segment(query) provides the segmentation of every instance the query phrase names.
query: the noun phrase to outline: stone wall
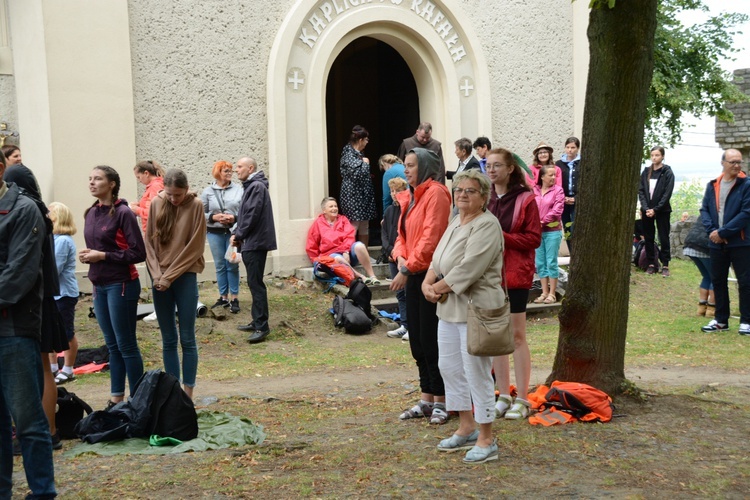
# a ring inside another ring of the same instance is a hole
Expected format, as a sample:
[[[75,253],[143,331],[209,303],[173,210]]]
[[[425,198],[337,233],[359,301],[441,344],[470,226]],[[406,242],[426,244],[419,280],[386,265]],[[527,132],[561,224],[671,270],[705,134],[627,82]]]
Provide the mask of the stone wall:
[[[732,148],[738,149],[743,153],[743,157],[746,161],[750,155],[750,103],[728,104],[728,109],[732,111],[734,115],[734,123],[729,123],[717,119],[715,129],[715,139],[723,149]],[[750,68],[739,69],[734,71],[735,83],[744,94],[750,95]],[[747,171],[747,165],[743,168]]]

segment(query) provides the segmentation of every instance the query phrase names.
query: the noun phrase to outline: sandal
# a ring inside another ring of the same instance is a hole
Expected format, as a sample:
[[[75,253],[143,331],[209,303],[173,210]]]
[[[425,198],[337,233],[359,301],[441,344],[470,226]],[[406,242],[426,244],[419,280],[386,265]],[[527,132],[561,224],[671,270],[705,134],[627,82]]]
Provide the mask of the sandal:
[[[552,304],[556,303],[556,296],[552,294],[548,295],[547,295],[543,302],[545,304]]]
[[[506,419],[515,420],[524,419],[528,417],[530,410],[530,403],[527,401],[517,397],[513,405],[506,413],[504,418]]]
[[[513,403],[511,396],[505,395],[500,395],[497,400],[495,407],[496,413],[496,418],[502,418],[511,407]]]
[[[56,375],[55,378],[55,384],[60,385],[70,381],[75,380],[75,375],[72,373],[68,374],[61,370],[59,370]]]
[[[432,413],[432,409],[429,407],[420,403],[416,405],[409,409],[403,411],[399,418],[401,420],[406,420],[418,418],[425,418],[430,417]]]
[[[437,425],[441,425],[445,424],[448,420],[449,416],[445,409],[438,407],[433,407],[432,412],[430,420],[430,424]]]
[[[544,302],[548,295],[543,293],[533,301],[533,303],[540,304]]]
[[[370,285],[377,286],[381,284],[380,280],[375,276],[372,276],[365,279],[364,282],[366,285]]]

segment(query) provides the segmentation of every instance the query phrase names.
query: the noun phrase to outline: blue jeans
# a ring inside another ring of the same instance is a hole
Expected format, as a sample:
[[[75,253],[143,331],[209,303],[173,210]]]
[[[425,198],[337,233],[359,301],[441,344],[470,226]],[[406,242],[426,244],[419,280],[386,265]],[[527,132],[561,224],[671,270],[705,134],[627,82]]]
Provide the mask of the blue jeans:
[[[558,256],[560,246],[562,239],[562,231],[549,231],[542,233],[541,245],[536,251],[535,261],[538,274],[540,278],[551,278],[556,279],[559,277]]]
[[[15,423],[17,436],[20,442],[27,482],[32,494],[27,498],[53,498],[56,494],[54,480],[54,469],[49,425],[42,407],[43,380],[39,342],[31,338],[17,337],[0,337],[0,499],[10,499],[12,490],[13,451],[11,418]]]
[[[198,351],[195,334],[196,312],[198,300],[197,275],[191,272],[186,272],[172,282],[169,288],[163,291],[153,290],[153,301],[162,338],[163,350],[163,359],[165,371],[183,382],[185,386],[195,387],[198,362]],[[182,349],[183,361],[182,378],[180,374],[180,361],[177,349],[178,339]],[[175,309],[179,320],[179,335],[175,319]]]
[[[400,319],[400,325],[408,329],[408,323],[406,305],[406,294],[405,288],[397,291],[396,295],[398,302],[399,311]],[[397,264],[393,262],[389,262],[389,266],[390,274],[392,279],[396,277],[399,272]]]
[[[711,262],[710,258],[702,258],[698,257],[690,256],[690,258],[694,263],[701,273],[702,279],[700,286],[701,289],[709,290],[713,290],[713,285],[711,279]]]
[[[136,338],[137,308],[140,291],[140,282],[138,278],[128,282],[94,287],[94,310],[106,344],[109,350],[109,355],[111,396],[116,397],[125,396],[125,380],[127,375],[131,397],[137,381],[143,375],[143,362]]]
[[[230,234],[219,234],[208,232],[207,238],[216,269],[217,283],[219,290],[220,296],[226,297],[230,294],[235,295],[239,295],[239,285],[240,279],[239,264],[235,264],[228,262],[225,258],[226,251],[229,246]]]

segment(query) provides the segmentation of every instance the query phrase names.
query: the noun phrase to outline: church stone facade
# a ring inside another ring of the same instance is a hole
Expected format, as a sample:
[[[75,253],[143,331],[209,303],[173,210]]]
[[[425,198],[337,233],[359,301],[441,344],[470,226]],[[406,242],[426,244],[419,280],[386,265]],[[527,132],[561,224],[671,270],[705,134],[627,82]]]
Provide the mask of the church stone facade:
[[[370,130],[372,149],[365,150],[375,166],[378,155],[395,151],[401,138],[413,135],[419,120],[433,123],[433,136],[442,142],[447,165],[454,164],[454,140],[487,135],[495,146],[509,147],[527,160],[540,140],[553,144],[558,155],[567,136],[580,134],[588,57],[585,33],[588,17],[585,1],[520,2],[513,0],[174,0],[0,0],[0,121],[18,133],[25,163],[38,175],[46,201],[62,201],[75,211],[81,229],[84,209],[93,201],[87,192],[87,177],[94,166],[105,163],[118,169],[124,181],[121,196],[134,201],[140,194],[131,170],[138,160],[149,159],[187,171],[193,189],[200,191],[211,182],[210,168],[219,158],[234,162],[243,155],[253,156],[269,178],[280,250],[270,253],[267,270],[283,274],[308,263],[303,249],[307,228],[319,212],[319,200],[334,193],[338,155],[352,126],[358,123]],[[388,104],[404,98],[410,105],[387,108]],[[76,244],[83,246],[81,230]]]

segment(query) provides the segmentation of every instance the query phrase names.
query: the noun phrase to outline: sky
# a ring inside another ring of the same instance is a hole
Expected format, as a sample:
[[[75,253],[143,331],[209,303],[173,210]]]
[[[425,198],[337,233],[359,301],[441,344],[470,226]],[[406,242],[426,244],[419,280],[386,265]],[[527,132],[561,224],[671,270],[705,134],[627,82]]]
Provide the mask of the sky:
[[[703,183],[716,176],[721,168],[720,161],[721,149],[714,139],[715,118],[705,116],[699,119],[692,117],[685,120],[686,127],[682,134],[682,143],[671,149],[667,150],[665,162],[671,166],[678,181],[686,181],[696,178]],[[735,61],[726,60],[721,63],[723,68],[730,72],[740,68],[750,68],[750,20],[738,29],[744,33],[733,38],[734,46],[741,51],[734,54]],[[750,0],[735,0],[731,2],[724,0],[704,0],[705,4],[709,7],[711,16],[726,11],[743,13],[750,16]],[[681,14],[682,23],[686,25],[692,25],[704,21],[707,16],[703,13],[690,12]]]

